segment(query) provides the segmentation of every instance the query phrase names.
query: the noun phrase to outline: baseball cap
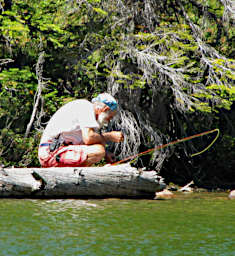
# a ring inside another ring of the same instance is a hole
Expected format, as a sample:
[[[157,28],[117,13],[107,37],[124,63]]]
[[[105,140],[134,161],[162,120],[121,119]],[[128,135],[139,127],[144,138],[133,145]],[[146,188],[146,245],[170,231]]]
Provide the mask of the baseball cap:
[[[112,111],[118,110],[117,109],[117,102],[113,96],[107,93],[103,93],[101,94],[100,94],[96,97],[92,99],[92,103],[97,102],[101,102],[107,105],[111,110]]]

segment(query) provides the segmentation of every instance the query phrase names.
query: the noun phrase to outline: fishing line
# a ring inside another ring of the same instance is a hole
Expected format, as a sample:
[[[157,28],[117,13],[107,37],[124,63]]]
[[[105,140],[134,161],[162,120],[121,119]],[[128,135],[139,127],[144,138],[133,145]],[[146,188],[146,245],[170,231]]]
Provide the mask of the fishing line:
[[[166,144],[157,146],[157,147],[152,148],[137,154],[133,155],[121,160],[111,164],[112,165],[116,165],[126,161],[129,160],[134,159],[129,163],[132,163],[138,157],[149,153],[155,150],[157,150],[165,148],[169,146],[175,145],[179,143],[183,142],[196,138],[201,137],[208,134],[217,132],[217,134],[213,141],[204,149],[202,151],[192,154],[191,153],[191,157],[204,153],[207,150],[213,145],[218,138],[219,136],[220,131],[217,127],[217,129],[215,129],[204,132],[194,135],[184,138],[176,140],[177,141],[170,142]]]

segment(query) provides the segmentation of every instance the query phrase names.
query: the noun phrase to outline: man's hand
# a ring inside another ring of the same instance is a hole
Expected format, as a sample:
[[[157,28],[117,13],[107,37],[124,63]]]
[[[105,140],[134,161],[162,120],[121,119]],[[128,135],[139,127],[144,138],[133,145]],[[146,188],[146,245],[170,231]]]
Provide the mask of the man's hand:
[[[110,152],[106,152],[105,159],[108,163],[112,163],[115,162],[116,158],[115,160],[115,155],[114,154]]]
[[[113,136],[115,141],[113,142],[122,142],[124,140],[124,136],[122,132],[118,131],[113,131],[112,133],[113,135],[111,136]]]
[[[107,134],[103,136],[107,136],[107,137],[109,141],[118,143],[123,141],[124,139],[123,133],[119,131],[114,131],[110,132],[106,133]]]

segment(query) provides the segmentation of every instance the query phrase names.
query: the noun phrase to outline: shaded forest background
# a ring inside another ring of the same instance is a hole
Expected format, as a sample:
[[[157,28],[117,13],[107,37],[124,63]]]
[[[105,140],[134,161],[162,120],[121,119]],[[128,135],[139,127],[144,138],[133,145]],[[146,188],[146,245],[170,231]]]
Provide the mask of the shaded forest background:
[[[182,185],[191,180],[198,186],[210,188],[235,188],[235,182],[235,15],[232,0],[148,0],[144,1],[130,0],[125,1],[119,0],[43,0],[0,0],[0,162],[5,166],[25,167],[38,166],[37,149],[42,131],[52,114],[62,105],[77,98],[85,98],[89,100],[100,92],[107,91],[117,98],[120,106],[120,113],[107,129],[124,130],[125,142],[117,146],[110,144],[110,149],[115,151],[119,159],[171,141],[212,129],[219,128],[221,133],[217,143],[205,153],[191,158],[191,154],[201,150],[213,140],[214,134],[203,137],[141,157],[135,164],[140,167],[147,166],[158,171],[167,181]]]

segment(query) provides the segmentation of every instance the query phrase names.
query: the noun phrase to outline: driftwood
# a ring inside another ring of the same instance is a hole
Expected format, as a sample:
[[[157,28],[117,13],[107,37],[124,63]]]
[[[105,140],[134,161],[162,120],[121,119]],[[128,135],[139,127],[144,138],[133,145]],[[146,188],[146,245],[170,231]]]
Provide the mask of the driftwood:
[[[14,168],[0,169],[0,197],[46,198],[85,197],[115,197],[136,198],[140,197],[145,198],[154,198],[155,192],[164,189],[165,185],[162,178],[157,175],[155,171],[145,171],[139,170],[127,164],[122,164],[122,165],[103,167],[76,167],[54,168]]]

